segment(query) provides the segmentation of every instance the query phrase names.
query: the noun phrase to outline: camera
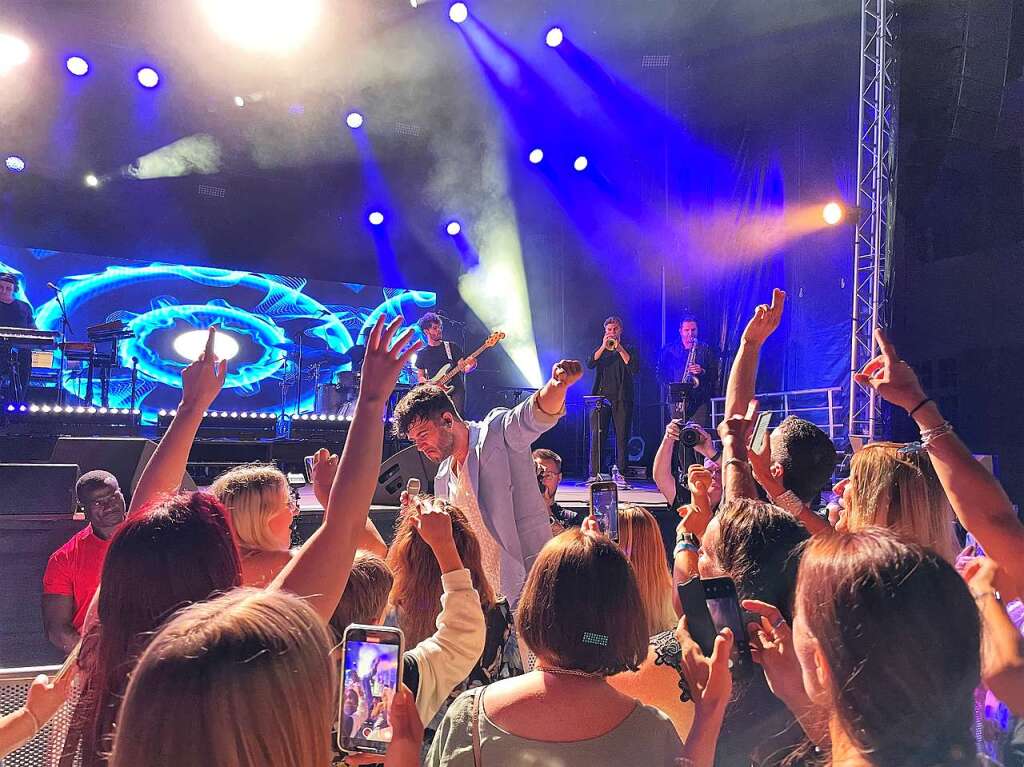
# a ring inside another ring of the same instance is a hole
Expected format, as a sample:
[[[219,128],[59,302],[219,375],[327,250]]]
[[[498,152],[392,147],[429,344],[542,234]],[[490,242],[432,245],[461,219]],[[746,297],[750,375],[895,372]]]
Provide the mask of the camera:
[[[702,429],[696,424],[692,422],[684,422],[683,419],[674,419],[674,423],[680,428],[680,443],[685,446],[691,448],[697,445],[703,440],[704,436]]]

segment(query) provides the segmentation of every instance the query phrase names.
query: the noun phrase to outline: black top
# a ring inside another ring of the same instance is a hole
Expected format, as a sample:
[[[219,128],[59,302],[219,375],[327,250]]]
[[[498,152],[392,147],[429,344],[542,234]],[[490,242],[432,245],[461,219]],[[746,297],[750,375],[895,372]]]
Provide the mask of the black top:
[[[629,364],[624,363],[618,351],[605,350],[599,359],[595,357],[596,352],[588,359],[588,367],[597,371],[592,394],[602,396],[612,402],[632,403],[634,399],[634,379],[639,367],[639,357],[635,350],[620,341],[620,345],[630,356]]]
[[[15,300],[9,304],[0,302],[0,327],[34,328],[33,313],[31,307],[25,302],[19,300]]]
[[[693,392],[688,403],[688,410],[692,412],[715,396],[717,392],[719,375],[719,358],[717,352],[707,345],[698,342],[694,362],[703,368],[704,372],[698,375],[699,386]],[[678,340],[663,347],[659,356],[657,372],[658,380],[662,384],[665,401],[668,401],[670,383],[681,382],[686,372],[685,368],[690,352]]]
[[[575,526],[580,527],[588,515],[588,510],[584,509],[576,510],[563,507],[556,502],[549,509],[550,518],[565,527]]]
[[[435,346],[427,346],[418,352],[415,365],[417,369],[422,370],[428,380],[432,378],[446,365],[455,365],[464,355],[458,344],[448,341]],[[464,375],[459,374],[448,384],[454,387],[453,393],[463,392],[465,388]],[[445,344],[450,348],[450,358]]]

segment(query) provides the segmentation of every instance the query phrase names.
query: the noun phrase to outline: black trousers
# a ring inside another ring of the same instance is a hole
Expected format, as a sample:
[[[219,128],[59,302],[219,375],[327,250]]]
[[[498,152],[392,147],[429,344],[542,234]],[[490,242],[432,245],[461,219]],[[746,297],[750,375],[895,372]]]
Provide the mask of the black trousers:
[[[615,435],[615,464],[624,475],[627,464],[627,450],[630,434],[633,411],[633,402],[612,401],[610,406],[603,406],[592,411],[590,426],[591,439],[590,448],[590,465],[592,473],[606,473],[603,448],[608,434],[609,423],[613,424]]]

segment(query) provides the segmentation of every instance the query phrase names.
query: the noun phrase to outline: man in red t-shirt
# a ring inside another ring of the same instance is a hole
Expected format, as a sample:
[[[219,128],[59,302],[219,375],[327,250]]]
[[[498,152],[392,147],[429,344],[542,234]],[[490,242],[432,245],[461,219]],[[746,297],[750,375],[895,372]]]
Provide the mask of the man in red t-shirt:
[[[76,496],[89,524],[50,556],[43,580],[42,612],[45,632],[50,642],[66,653],[78,643],[88,608],[98,587],[104,559],[111,537],[126,517],[125,500],[116,478],[109,472],[98,470],[82,474],[76,486]]]

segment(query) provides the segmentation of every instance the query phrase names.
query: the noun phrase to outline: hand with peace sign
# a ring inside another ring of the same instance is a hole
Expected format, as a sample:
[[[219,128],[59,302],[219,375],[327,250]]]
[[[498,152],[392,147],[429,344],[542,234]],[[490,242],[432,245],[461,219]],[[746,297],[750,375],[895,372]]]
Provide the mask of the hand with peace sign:
[[[875,330],[875,339],[880,351],[879,355],[866,364],[861,372],[855,374],[855,381],[863,386],[869,386],[877,391],[884,400],[909,412],[925,400],[926,396],[914,371],[907,363],[901,360],[895,348],[881,328]]]

